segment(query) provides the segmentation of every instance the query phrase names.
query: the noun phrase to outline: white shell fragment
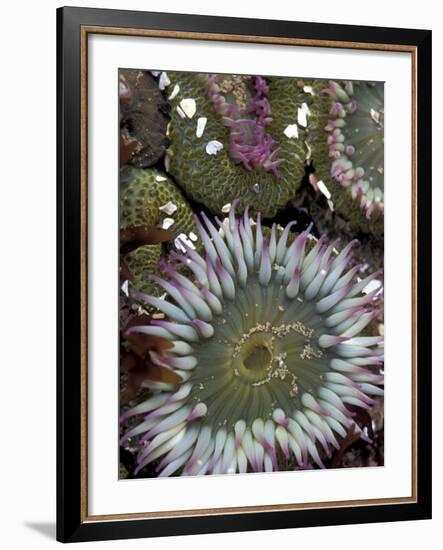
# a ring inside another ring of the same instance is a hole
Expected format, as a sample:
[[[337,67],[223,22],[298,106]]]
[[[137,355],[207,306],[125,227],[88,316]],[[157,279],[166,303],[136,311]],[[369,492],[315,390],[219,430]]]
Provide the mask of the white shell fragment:
[[[190,247],[190,248],[195,249],[195,246],[185,233],[182,233],[178,235],[174,241],[175,247],[179,250],[183,252],[187,252],[185,246],[181,243],[184,243]]]
[[[152,313],[152,318],[155,319],[163,319],[165,318],[165,314],[163,313],[154,313],[153,315]]]
[[[159,209],[162,213],[163,212],[169,216],[173,214],[177,209],[177,207],[173,202],[169,201],[167,203],[159,207]]]
[[[299,136],[297,124],[290,124],[285,128],[284,133],[287,138],[291,139],[296,138],[300,137]]]
[[[207,117],[200,117],[197,119],[196,136],[196,137],[200,138],[203,135],[204,131],[207,121]]]
[[[160,182],[167,181],[167,178],[163,176],[157,175],[155,178],[157,182]]]
[[[194,240],[194,242],[198,240],[198,236],[193,232],[192,231],[189,233],[189,237],[193,242]]]
[[[231,203],[228,203],[224,205],[221,210],[224,213],[229,213],[231,208]]]
[[[304,85],[303,90],[305,93],[310,93],[308,94],[314,95],[313,89],[312,86],[305,86]]]
[[[190,98],[185,98],[180,101],[180,106],[183,111],[188,118],[191,119],[195,115],[196,111],[196,103],[194,99]]]
[[[219,151],[223,149],[223,144],[220,142],[216,140],[212,140],[207,143],[206,148],[206,153],[210,155],[216,155]]]
[[[179,115],[182,119],[186,118],[186,115],[182,108],[178,105],[177,104],[176,109]]]
[[[307,103],[303,102],[302,107],[302,108],[306,113],[309,116],[313,115],[312,114]]]
[[[165,217],[162,223],[162,229],[166,229],[165,230],[172,226],[175,222],[175,221],[173,218]]]
[[[303,103],[301,108],[298,108],[298,113],[297,117],[298,119],[298,123],[300,126],[307,127],[307,116],[312,114],[311,113],[307,104]]]
[[[331,198],[331,194],[324,182],[322,180],[318,180],[316,183],[318,189],[328,200]]]
[[[306,111],[300,108],[298,108],[298,114],[297,119],[298,117],[298,122],[301,126],[306,127],[307,125],[307,116]]]
[[[180,90],[180,86],[177,84],[176,83],[172,91],[168,98],[170,100],[174,99],[176,97]]]
[[[160,90],[164,90],[171,82],[166,72],[162,72],[160,75],[159,80],[159,88]]]
[[[382,117],[381,113],[371,108],[370,111],[370,115],[372,119],[376,124],[380,125],[381,123]]]
[[[121,285],[121,289],[123,293],[127,296],[129,296],[128,284],[128,280],[127,280]]]

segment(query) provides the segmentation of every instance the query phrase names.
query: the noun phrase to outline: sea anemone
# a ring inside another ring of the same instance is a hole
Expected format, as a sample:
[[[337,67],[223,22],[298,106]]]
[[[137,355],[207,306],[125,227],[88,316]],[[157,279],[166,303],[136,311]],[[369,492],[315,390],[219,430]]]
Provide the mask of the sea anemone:
[[[327,244],[324,238],[313,239],[309,228],[295,236],[291,231],[293,221],[283,229],[273,225],[268,238],[264,236],[260,214],[253,223],[246,208],[242,217],[236,217],[234,202],[227,219],[214,225],[204,213],[196,221],[205,254],[188,248],[185,254],[172,253],[174,263],[162,263],[165,278],[151,277],[168,293],[166,300],[136,292],[133,298],[164,313],[164,318],[152,321],[148,326],[132,326],[127,332],[159,336],[173,343],[173,347],[163,353],[150,353],[151,360],[178,373],[184,381],[179,385],[157,385],[149,398],[125,411],[121,418],[123,425],[130,418],[132,427],[123,436],[121,444],[138,449],[136,475],[148,464],[155,463],[158,476],[276,471],[285,460],[292,462],[294,468],[324,467],[323,461],[351,429],[368,441],[368,434],[355,422],[355,407],[370,410],[375,401],[372,397],[382,395],[383,337],[368,335],[366,328],[379,313],[372,305],[380,289],[367,290],[367,286],[378,274],[358,279],[359,265],[347,270],[355,241],[338,253],[335,243]],[[175,269],[183,263],[193,276],[186,277]]]
[[[140,169],[125,165],[120,172],[120,230],[142,230],[148,228],[152,231],[156,227],[170,232],[171,237],[186,239],[190,241],[189,235],[193,236],[196,229],[191,208],[182,193],[168,176],[155,169]],[[158,263],[168,247],[170,243],[160,244],[166,239],[161,239],[148,244],[141,239],[138,246],[134,246],[122,253],[122,258],[131,274],[129,287],[151,293],[156,289],[156,285],[146,277],[147,273],[153,273],[158,272]]]
[[[141,168],[146,168],[154,165],[163,156],[168,143],[166,132],[168,121],[168,114],[169,106],[158,87],[157,82],[149,72],[141,70],[120,69],[119,74],[120,124],[120,165],[128,163]]]
[[[254,211],[260,211],[264,217],[271,217],[284,208],[290,199],[294,196],[303,176],[307,153],[307,149],[302,138],[304,127],[297,125],[303,94],[295,79],[246,76],[169,72],[167,92],[171,104],[169,134],[171,143],[166,155],[166,167],[189,197],[203,204],[213,213],[220,213],[223,206],[238,197],[242,208],[249,204]]]
[[[311,83],[307,88],[311,97],[311,115],[307,135],[307,142],[312,150],[312,158],[316,176],[323,181],[331,193],[334,206],[339,212],[352,221],[357,228],[379,234],[383,232],[384,196],[384,84],[380,82],[323,81],[319,80]]]
[[[120,228],[125,228],[149,225],[169,229],[176,234],[183,233],[187,234],[195,229],[192,211],[186,199],[171,179],[165,174],[155,169],[140,169],[125,165],[120,172]],[[171,222],[165,223],[168,218]]]

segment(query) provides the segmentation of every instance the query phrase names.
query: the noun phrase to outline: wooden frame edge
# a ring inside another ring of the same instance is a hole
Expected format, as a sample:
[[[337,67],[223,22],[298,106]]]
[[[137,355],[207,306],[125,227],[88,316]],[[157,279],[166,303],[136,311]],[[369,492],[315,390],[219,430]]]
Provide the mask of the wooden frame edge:
[[[99,34],[132,36],[158,38],[165,38],[209,41],[238,42],[311,47],[338,48],[387,51],[412,53],[416,50],[415,46],[399,44],[381,44],[365,42],[356,42],[332,40],[308,39],[280,37],[274,36],[260,36],[237,34],[214,33],[193,31],[175,31],[152,29],[118,27],[87,25],[81,25],[81,32],[88,34]]]
[[[241,513],[245,514],[303,510],[318,510],[330,508],[342,508],[385,505],[388,504],[415,504],[416,500],[412,497],[387,498],[360,500],[338,501],[330,501],[309,503],[250,506],[213,508],[151,512],[143,513],[112,514],[104,515],[91,515],[86,517],[84,523],[91,523],[103,521],[155,519],[190,517],[221,516]]]

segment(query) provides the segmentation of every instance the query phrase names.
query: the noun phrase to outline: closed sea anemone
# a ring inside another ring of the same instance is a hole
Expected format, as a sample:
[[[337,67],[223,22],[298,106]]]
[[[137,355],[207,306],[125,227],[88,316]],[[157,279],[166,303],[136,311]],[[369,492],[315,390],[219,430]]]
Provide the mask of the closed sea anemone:
[[[150,228],[149,235],[155,227],[168,232],[170,239],[180,236],[189,240],[189,236],[195,229],[192,211],[186,199],[171,179],[161,172],[155,169],[141,169],[130,166],[124,166],[120,171],[120,227],[123,232],[136,234],[142,232],[146,228]],[[146,278],[147,273],[159,272],[158,263],[165,253],[166,249],[169,245],[166,238],[149,244],[143,239],[137,238],[133,240],[137,246],[127,247],[122,256],[130,274],[129,288],[151,293],[158,291],[156,284]]]
[[[334,204],[339,211],[349,218],[361,229],[379,234],[383,232],[384,196],[384,84],[380,82],[355,82],[347,81],[326,81],[314,81],[308,88],[312,96],[311,116],[307,140],[311,147],[316,174],[331,190]]]
[[[283,209],[294,196],[304,175],[307,149],[302,138],[304,130],[302,126],[297,126],[298,115],[303,99],[303,93],[297,84],[296,79],[270,78],[255,76],[168,72],[170,83],[167,90],[171,104],[169,132],[171,143],[166,155],[166,167],[189,197],[205,206],[212,212],[218,214],[224,205],[238,197],[242,208],[248,205],[256,212],[260,211],[265,218],[271,217]]]
[[[359,279],[359,265],[349,268],[354,241],[338,252],[335,244],[311,237],[309,228],[297,235],[292,232],[293,221],[283,229],[274,224],[269,231],[262,227],[260,214],[252,221],[246,208],[242,216],[236,216],[234,203],[226,220],[212,223],[204,213],[196,221],[202,245],[202,254],[186,246],[185,254],[172,253],[172,263],[162,262],[165,278],[151,277],[168,293],[164,299],[134,292],[134,298],[164,314],[164,318],[153,320],[146,326],[132,326],[127,332],[153,335],[167,340],[174,345],[161,353],[150,352],[151,361],[178,372],[184,383],[154,385],[150,397],[122,413],[121,422],[131,426],[122,437],[122,444],[138,450],[135,475],[152,462],[159,476],[278,471],[290,462],[293,470],[321,466],[351,430],[369,442],[368,434],[356,423],[355,409],[371,409],[382,390],[383,341],[381,336],[369,335],[368,326],[380,312],[373,306],[381,288],[369,290],[368,285],[378,273]],[[188,268],[189,276],[182,275],[177,269],[182,263]]]

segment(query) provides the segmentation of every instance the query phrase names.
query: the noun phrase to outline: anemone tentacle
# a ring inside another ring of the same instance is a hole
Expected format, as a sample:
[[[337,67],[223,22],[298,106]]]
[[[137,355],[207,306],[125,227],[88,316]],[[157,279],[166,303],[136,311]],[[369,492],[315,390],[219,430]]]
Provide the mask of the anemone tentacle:
[[[161,285],[168,295],[164,300],[138,293],[137,298],[163,312],[166,319],[157,319],[148,326],[133,326],[127,331],[160,335],[173,343],[175,347],[151,358],[180,373],[185,383],[153,391],[153,396],[122,414],[122,423],[135,416],[140,421],[123,436],[122,444],[139,445],[136,473],[152,462],[160,476],[274,471],[279,469],[279,456],[293,458],[298,468],[321,467],[351,427],[368,442],[369,436],[356,422],[352,406],[370,410],[382,392],[383,376],[380,369],[383,358],[383,337],[370,335],[365,329],[377,313],[372,305],[379,290],[364,293],[370,278],[358,279],[356,270],[348,269],[353,242],[339,253],[323,239],[315,240],[307,229],[288,242],[292,223],[282,230],[273,225],[269,236],[264,236],[259,215],[252,224],[247,210],[242,218],[235,215],[236,201],[227,219],[216,226],[204,214],[197,223],[203,253],[176,255],[171,264],[163,264],[165,278]],[[185,263],[194,270],[192,280],[175,271],[175,265]]]

